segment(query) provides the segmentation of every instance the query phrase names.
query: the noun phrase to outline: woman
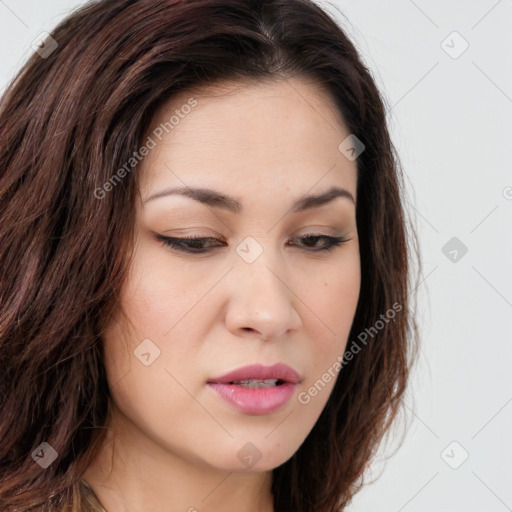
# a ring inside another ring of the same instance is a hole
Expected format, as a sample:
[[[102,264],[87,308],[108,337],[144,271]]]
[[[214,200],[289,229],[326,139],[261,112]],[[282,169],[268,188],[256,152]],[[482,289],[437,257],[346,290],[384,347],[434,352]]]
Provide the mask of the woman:
[[[3,510],[144,511],[159,510],[279,512],[342,511],[362,485],[364,472],[398,412],[416,350],[416,330],[408,291],[410,267],[400,170],[388,132],[382,100],[370,74],[339,25],[309,0],[224,0],[152,1],[104,0],[86,5],[63,21],[25,65],[2,98],[0,127],[1,209],[1,395],[0,494]]]

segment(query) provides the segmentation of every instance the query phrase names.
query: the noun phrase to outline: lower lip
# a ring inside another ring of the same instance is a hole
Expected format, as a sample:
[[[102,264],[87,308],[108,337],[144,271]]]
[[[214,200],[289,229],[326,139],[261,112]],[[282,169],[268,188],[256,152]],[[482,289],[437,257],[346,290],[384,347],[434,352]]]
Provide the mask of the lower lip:
[[[219,383],[208,383],[208,386],[214,390],[223,398],[232,405],[247,414],[258,415],[268,414],[278,410],[287,403],[294,393],[297,384],[288,382],[278,386],[263,388],[249,388],[238,385]]]

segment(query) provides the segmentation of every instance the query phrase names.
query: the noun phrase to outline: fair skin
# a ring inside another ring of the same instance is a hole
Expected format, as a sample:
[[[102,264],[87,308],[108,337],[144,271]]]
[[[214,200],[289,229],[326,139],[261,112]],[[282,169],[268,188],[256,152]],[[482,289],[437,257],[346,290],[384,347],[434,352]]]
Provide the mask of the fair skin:
[[[349,134],[326,93],[306,80],[294,78],[261,84],[232,84],[178,93],[160,109],[150,129],[164,122],[192,96],[199,102],[146,156],[139,167],[142,195],[137,205],[136,238],[134,255],[122,295],[122,313],[104,334],[105,362],[113,406],[113,419],[106,442],[84,476],[108,512],[216,511],[231,512],[272,512],[271,471],[288,460],[300,447],[325,407],[335,382],[334,378],[306,405],[297,400],[343,354],[359,298],[360,266],[355,203],[348,197],[337,197],[321,206],[295,213],[290,211],[293,204],[305,195],[319,195],[334,186],[348,191],[356,201],[357,163],[346,158],[337,148]],[[299,372],[301,379],[291,399],[277,411],[265,414],[247,414],[222,399],[206,384],[208,380],[250,363],[271,364],[282,362]],[[235,198],[242,206],[238,213],[176,194],[147,199],[169,187],[205,187]],[[219,241],[203,243],[210,251],[200,254],[188,254],[164,245],[155,235],[182,237],[212,237]],[[262,248],[262,254],[249,264],[235,249],[249,236]],[[161,354],[146,367],[133,353],[146,338]],[[250,441],[261,456],[250,468],[243,465],[237,453]],[[327,251],[317,250],[327,245],[325,239],[309,240],[301,238],[308,234],[345,237],[347,241]]]

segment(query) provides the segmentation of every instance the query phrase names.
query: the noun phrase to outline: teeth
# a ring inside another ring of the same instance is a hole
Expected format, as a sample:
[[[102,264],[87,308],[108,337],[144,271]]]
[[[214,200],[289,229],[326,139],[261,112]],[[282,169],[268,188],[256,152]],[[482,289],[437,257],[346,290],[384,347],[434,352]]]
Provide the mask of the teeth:
[[[257,379],[243,379],[245,380],[234,381],[231,383],[245,387],[252,388],[261,388],[272,387],[276,386],[279,379],[263,379],[265,380]]]

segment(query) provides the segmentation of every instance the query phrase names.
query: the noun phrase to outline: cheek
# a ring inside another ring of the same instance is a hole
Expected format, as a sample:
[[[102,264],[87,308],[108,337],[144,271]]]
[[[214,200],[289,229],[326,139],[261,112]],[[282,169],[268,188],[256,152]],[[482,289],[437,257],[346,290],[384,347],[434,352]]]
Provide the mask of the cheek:
[[[343,357],[352,325],[359,296],[360,278],[357,264],[354,273],[338,277],[329,281],[324,280],[320,282],[317,294],[310,294],[312,302],[316,307],[315,311],[321,319],[320,326],[313,334],[308,337],[310,343],[309,352],[311,356],[307,364],[305,373],[306,377],[297,396],[299,407],[306,422],[316,422],[327,403],[340,373],[340,363]]]
[[[190,375],[189,367],[197,358],[197,348],[193,341],[196,333],[192,315],[186,315],[197,301],[197,287],[187,286],[192,279],[184,265],[177,272],[176,265],[170,265],[164,249],[145,245],[136,251],[121,294],[122,310],[103,335],[105,351],[105,365],[112,397],[121,411],[141,425],[146,424],[151,417],[157,425],[161,421],[168,422],[173,413],[171,406],[189,398],[169,373],[170,370],[182,383],[186,381],[180,373]],[[194,389],[193,384],[187,383],[188,389]]]
[[[110,393],[116,408],[150,438],[159,444],[165,444],[168,434],[169,425],[176,425],[180,423],[180,418],[186,418],[194,404],[179,382],[183,383],[186,389],[195,390],[192,384],[186,381],[172,369],[172,363],[183,369],[186,375],[190,359],[194,359],[195,354],[189,354],[190,348],[186,346],[175,347],[171,352],[157,336],[138,335],[145,332],[144,324],[150,319],[152,313],[142,313],[128,321],[116,323],[104,333],[103,339],[105,349],[104,353],[105,365]]]
[[[320,380],[318,387],[318,397],[313,390],[315,404],[312,408],[316,414],[320,412],[321,405],[327,401],[328,395],[334,386],[339,373],[336,369],[336,362],[340,360],[344,353],[348,340],[359,298],[361,278],[360,273],[359,253],[349,254],[343,261],[325,268],[319,273],[309,279],[309,289],[303,289],[301,293],[306,298],[305,303],[312,311],[308,340],[311,345],[309,349],[312,356],[308,363],[307,377],[304,388],[308,388]]]
[[[361,279],[359,257],[359,253],[354,251],[339,260],[323,266],[317,266],[314,272],[304,273],[305,277],[300,287],[298,294],[305,304],[317,318],[317,340],[325,340],[329,348],[339,348],[341,343],[345,343],[351,327],[359,298]]]
[[[197,299],[198,287],[193,285],[195,275],[191,266],[173,262],[164,248],[160,247],[156,242],[145,241],[134,256],[122,295],[123,307],[127,317],[137,327],[138,335],[151,338],[151,336],[161,339],[180,321]]]
[[[322,309],[325,313],[326,321],[329,320],[331,328],[338,334],[339,328],[345,326],[352,321],[358,301],[360,289],[360,274],[358,266],[356,266],[334,275],[329,279],[323,279],[319,284],[316,294],[323,297],[318,297],[317,301],[322,303]]]

